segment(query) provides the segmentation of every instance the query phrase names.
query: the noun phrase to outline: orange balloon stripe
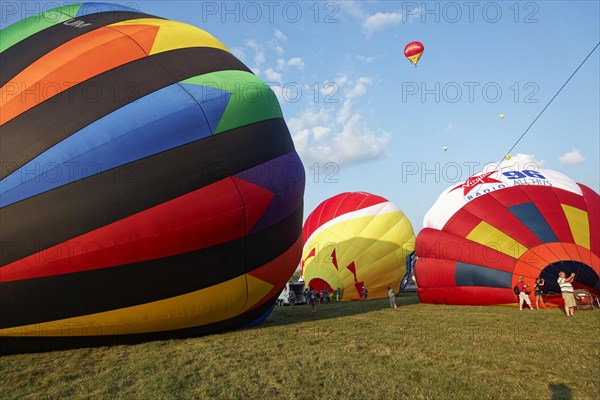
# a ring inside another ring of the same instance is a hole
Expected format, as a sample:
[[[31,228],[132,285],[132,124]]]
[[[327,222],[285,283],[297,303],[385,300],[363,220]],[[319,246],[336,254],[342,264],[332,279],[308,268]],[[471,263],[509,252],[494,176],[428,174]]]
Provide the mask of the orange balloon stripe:
[[[134,27],[126,27],[125,33],[115,28],[104,27],[78,37],[57,48],[32,64],[8,82],[4,87],[0,88],[0,125],[4,124],[40,103],[49,99],[78,84],[106,71],[127,63],[147,56],[149,50],[139,45],[144,42],[146,48],[153,41],[159,30],[157,26],[138,25]],[[110,56],[106,56],[108,47]]]

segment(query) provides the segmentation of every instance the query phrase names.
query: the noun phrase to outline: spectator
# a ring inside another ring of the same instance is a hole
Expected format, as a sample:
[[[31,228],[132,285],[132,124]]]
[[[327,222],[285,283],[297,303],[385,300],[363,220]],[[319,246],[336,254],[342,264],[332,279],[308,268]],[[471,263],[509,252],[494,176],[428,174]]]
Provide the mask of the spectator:
[[[525,303],[528,305],[529,309],[533,310],[533,309],[530,298],[529,297],[529,291],[527,291],[527,289],[530,285],[524,283],[524,277],[520,275],[517,285],[516,285],[519,292],[518,295],[519,307],[521,311],[523,308],[523,304]]]
[[[304,298],[305,304],[309,305],[309,292],[308,288],[305,288],[304,293]]]
[[[328,289],[325,285],[323,292],[325,300],[325,303],[330,303],[330,294]]]
[[[341,293],[341,289],[338,287],[336,290],[336,302],[339,302],[340,301]]]
[[[368,300],[368,291],[365,285],[363,285],[362,290],[362,298],[363,302],[364,300]]]
[[[315,291],[311,285],[309,292],[309,302],[311,306],[311,310],[312,312],[316,312],[317,306],[317,301],[318,301],[316,292]]]
[[[557,281],[560,287],[562,295],[565,305],[565,312],[567,317],[573,317],[574,313],[575,301],[573,293],[573,287],[571,283],[575,278],[575,273],[572,273],[567,279],[564,271],[559,271],[559,277]]]
[[[395,299],[395,294],[392,288],[388,286],[388,293],[390,305],[391,308],[397,308],[397,305]]]
[[[292,308],[294,308],[296,300],[296,295],[294,291],[295,290],[290,289],[289,294],[288,301]]]
[[[537,277],[534,286],[534,292],[536,300],[536,309],[540,310],[539,309],[539,304],[541,300],[542,307],[545,307],[545,305],[542,298],[542,286],[544,286],[545,282],[543,278],[539,277]]]

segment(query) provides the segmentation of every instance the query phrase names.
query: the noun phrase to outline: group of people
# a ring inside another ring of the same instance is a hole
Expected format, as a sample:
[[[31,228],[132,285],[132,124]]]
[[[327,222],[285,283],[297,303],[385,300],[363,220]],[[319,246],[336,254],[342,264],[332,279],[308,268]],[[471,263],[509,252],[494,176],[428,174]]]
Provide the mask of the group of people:
[[[568,318],[574,316],[575,301],[574,294],[574,290],[572,284],[575,278],[575,273],[573,273],[567,278],[565,271],[560,271],[557,281],[560,287],[565,306],[565,313]],[[520,276],[514,290],[518,297],[519,310],[523,310],[523,305],[527,305],[532,311],[533,309],[532,303],[529,297],[530,293],[529,287],[532,285],[528,284],[525,284],[524,276]],[[545,306],[542,296],[542,288],[545,284],[544,278],[538,277],[535,281],[533,289],[535,297],[535,306],[539,311],[539,305]]]
[[[317,291],[311,286],[304,290],[304,296],[306,300],[306,304],[308,304],[311,306],[312,312],[316,312],[317,304],[331,303],[331,296],[332,294],[326,286],[321,290]],[[339,301],[341,292],[340,287],[334,291],[336,297],[336,301]],[[294,297],[295,300],[295,294]]]

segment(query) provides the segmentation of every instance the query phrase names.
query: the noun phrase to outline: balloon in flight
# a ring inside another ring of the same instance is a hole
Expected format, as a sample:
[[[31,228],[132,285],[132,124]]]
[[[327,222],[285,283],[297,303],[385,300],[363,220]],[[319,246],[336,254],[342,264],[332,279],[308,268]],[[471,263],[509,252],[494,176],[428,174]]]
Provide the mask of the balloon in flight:
[[[404,49],[404,54],[407,59],[416,67],[419,61],[423,54],[424,50],[424,45],[418,41],[414,41],[407,44]]]

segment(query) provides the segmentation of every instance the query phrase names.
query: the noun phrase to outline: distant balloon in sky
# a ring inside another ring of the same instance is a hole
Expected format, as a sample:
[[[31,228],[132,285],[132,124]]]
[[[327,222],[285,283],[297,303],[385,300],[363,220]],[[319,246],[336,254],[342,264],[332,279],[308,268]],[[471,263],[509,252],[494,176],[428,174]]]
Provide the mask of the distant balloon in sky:
[[[505,158],[507,161],[511,159],[511,155],[510,154],[506,154]]]
[[[479,173],[458,184],[453,185],[444,191],[426,215],[423,223],[424,227],[417,237],[417,260],[415,268],[419,298],[426,303],[478,305],[497,304],[517,304],[513,289],[520,276],[524,276],[526,283],[533,284],[538,275],[545,279],[544,291],[561,293],[556,280],[560,271],[577,274],[573,286],[600,296],[600,197],[595,191],[556,171],[521,169],[517,166]],[[557,297],[550,300],[559,306],[562,299]]]
[[[1,31],[0,118],[0,158],[3,166],[0,177],[0,353],[191,336],[254,324],[268,317],[278,295],[301,260],[304,172],[277,99],[271,89],[212,35],[194,26],[149,15],[124,6],[102,3],[72,3],[17,22]]]
[[[504,116],[504,114],[500,114],[499,117],[500,119],[504,119],[505,114]]]
[[[444,151],[447,151],[448,147],[449,146],[445,145],[443,147]]]
[[[404,53],[407,59],[416,67],[419,61],[423,54],[424,50],[424,46],[420,41],[415,41],[407,44],[404,49]]]
[[[415,237],[411,223],[399,208],[382,197],[363,192],[340,193],[322,202],[306,219],[303,230],[305,240],[302,257],[302,275],[305,282],[317,290],[321,290],[326,286],[330,292],[340,288],[342,300],[360,300],[363,284],[367,289],[370,297],[374,298],[387,297],[389,285],[397,293],[401,283],[406,276],[407,265],[412,259]]]

